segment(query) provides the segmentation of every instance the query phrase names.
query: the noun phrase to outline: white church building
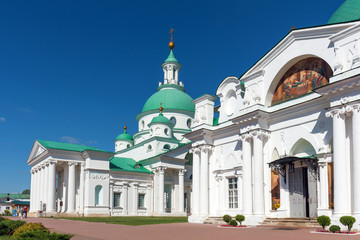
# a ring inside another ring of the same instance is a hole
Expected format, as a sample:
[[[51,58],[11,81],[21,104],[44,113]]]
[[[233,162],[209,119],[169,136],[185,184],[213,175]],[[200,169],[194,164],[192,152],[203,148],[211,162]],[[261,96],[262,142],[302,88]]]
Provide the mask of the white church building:
[[[163,64],[164,80],[160,83],[156,93],[149,98],[137,118],[140,130],[131,137],[126,130],[115,139],[115,152],[108,152],[90,147],[64,143],[36,140],[27,162],[31,167],[31,212],[36,213],[43,211],[53,214],[90,215],[189,215],[189,222],[202,223],[208,219],[226,214],[244,214],[248,225],[260,224],[267,218],[312,218],[324,214],[337,221],[342,215],[351,215],[357,218],[356,228],[360,222],[360,23],[359,0],[346,0],[325,25],[291,30],[285,37],[240,77],[228,77],[221,82],[216,91],[216,96],[206,94],[194,100],[185,93],[184,87],[178,76],[181,66],[172,52],[174,44],[170,42],[171,53]],[[216,99],[220,99],[220,106],[215,106]]]

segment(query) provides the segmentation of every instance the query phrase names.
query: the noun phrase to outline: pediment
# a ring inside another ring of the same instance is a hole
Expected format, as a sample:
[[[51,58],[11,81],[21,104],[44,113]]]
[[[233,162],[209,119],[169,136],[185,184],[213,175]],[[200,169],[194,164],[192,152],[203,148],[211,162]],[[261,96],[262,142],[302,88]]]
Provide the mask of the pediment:
[[[35,141],[35,142],[33,146],[27,161],[28,163],[33,159],[43,154],[47,149],[41,145],[38,141]]]

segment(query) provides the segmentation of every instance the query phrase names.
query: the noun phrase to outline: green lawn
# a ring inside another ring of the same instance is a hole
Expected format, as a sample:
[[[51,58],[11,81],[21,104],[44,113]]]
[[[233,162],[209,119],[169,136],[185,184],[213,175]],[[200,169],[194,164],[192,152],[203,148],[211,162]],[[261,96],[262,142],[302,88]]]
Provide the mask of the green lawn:
[[[11,236],[3,235],[1,235],[0,238],[0,240],[10,240],[11,238]]]
[[[65,219],[81,221],[94,222],[101,222],[113,224],[129,225],[133,226],[144,225],[158,224],[175,223],[182,223],[187,222],[187,217],[160,217],[144,216],[140,216],[138,217],[68,217],[56,218],[59,219]]]

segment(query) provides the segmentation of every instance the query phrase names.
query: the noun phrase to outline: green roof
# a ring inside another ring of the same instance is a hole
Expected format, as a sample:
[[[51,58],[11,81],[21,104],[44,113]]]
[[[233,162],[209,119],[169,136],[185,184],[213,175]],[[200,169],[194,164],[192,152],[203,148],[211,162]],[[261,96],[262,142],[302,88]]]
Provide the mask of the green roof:
[[[219,124],[219,118],[215,118],[214,116],[213,121],[213,126],[215,126]]]
[[[36,140],[44,147],[50,149],[54,149],[71,151],[80,152],[88,150],[102,152],[110,152],[102,150],[92,147],[82,145],[66,143],[57,142],[42,140]]]
[[[19,199],[30,199],[30,194],[10,194],[9,196],[12,198]],[[8,196],[7,193],[0,193],[0,198],[3,198]]]
[[[30,201],[12,201],[11,203],[15,205],[30,205]]]
[[[152,173],[152,172],[143,167],[141,164],[139,164],[134,160],[130,158],[115,157],[111,157],[113,158],[110,158],[110,170],[121,171],[137,172],[142,173]]]
[[[175,58],[175,54],[174,56],[172,49],[168,57],[165,61],[165,63],[168,62],[177,62],[178,64],[178,60]]]
[[[356,20],[360,20],[360,0],[346,0],[333,14],[328,22],[328,24],[332,24],[336,23],[347,22]]]
[[[170,120],[164,116],[162,115],[164,114],[160,113],[159,116],[153,118],[150,124],[155,123],[159,123],[172,124]]]
[[[153,110],[158,110],[160,106],[161,102],[162,103],[162,107],[167,110],[183,110],[193,112],[195,112],[195,104],[192,102],[193,100],[189,95],[184,92],[177,89],[169,88],[165,89],[163,89],[153,94],[146,102],[143,107],[142,112],[145,112]]]
[[[114,140],[133,140],[132,136],[130,134],[129,135],[125,129],[124,132],[122,134],[118,135],[116,139]]]

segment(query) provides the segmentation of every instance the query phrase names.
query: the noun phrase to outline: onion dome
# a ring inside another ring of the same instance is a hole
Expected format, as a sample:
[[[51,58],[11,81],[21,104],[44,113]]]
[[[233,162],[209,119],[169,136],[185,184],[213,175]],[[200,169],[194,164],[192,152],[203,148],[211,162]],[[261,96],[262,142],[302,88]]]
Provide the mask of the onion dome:
[[[118,135],[116,139],[115,140],[115,141],[120,140],[128,140],[133,141],[133,139],[131,135],[127,133],[127,128],[128,127],[124,126],[124,132],[122,134]]]
[[[332,24],[346,22],[358,20],[360,20],[360,0],[346,0],[333,14],[327,24]]]

